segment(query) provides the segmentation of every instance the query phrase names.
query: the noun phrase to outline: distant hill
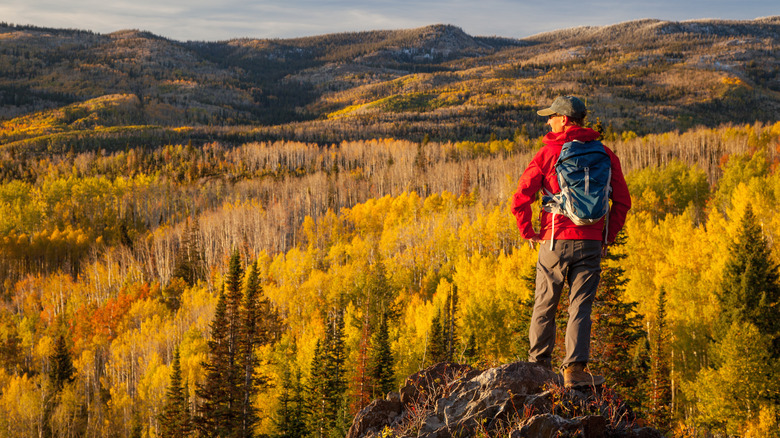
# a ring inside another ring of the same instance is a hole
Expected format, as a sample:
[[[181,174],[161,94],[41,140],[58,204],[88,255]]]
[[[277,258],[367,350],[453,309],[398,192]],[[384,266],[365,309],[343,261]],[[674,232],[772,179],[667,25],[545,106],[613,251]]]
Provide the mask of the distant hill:
[[[508,138],[523,127],[533,136],[545,132],[534,111],[562,92],[586,97],[592,109],[591,121],[598,119],[613,132],[633,131],[640,133],[685,130],[695,126],[777,121],[780,110],[780,60],[778,56],[780,16],[748,21],[703,20],[680,22],[641,20],[606,26],[565,29],[524,38],[474,37],[451,25],[433,25],[416,29],[345,33],[293,39],[239,39],[215,42],[169,40],[146,32],[127,30],[103,35],[86,31],[0,25],[0,118],[3,122],[2,145],[50,134],[120,126],[189,127],[204,138],[239,132],[242,137],[278,138],[325,142],[382,136],[419,140],[426,135],[437,140]],[[29,130],[22,127],[67,107],[68,117],[82,116],[72,122]],[[122,104],[109,107],[85,103],[121,95]]]

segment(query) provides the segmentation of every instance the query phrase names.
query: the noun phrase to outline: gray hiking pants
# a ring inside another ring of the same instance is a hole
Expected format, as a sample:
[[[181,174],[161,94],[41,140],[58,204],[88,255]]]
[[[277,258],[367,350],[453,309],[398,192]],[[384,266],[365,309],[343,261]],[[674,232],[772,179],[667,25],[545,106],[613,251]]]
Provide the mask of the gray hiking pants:
[[[562,364],[564,367],[575,362],[588,362],[591,333],[591,315],[592,305],[600,278],[601,241],[583,240],[555,240],[552,251],[549,240],[541,244],[537,266],[535,300],[529,333],[530,342],[529,361],[539,363],[547,367],[551,366],[552,353],[555,345],[556,331],[555,313],[564,285],[569,284],[569,317],[565,338],[566,356]]]

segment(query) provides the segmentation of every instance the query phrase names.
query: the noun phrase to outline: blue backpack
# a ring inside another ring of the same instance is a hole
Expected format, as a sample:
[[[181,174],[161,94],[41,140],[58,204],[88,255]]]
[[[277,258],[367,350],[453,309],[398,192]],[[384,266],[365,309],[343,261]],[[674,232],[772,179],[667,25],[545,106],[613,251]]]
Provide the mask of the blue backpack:
[[[582,142],[576,140],[564,144],[555,167],[557,178],[561,191],[553,194],[546,190],[542,200],[544,210],[556,214],[563,214],[577,225],[587,225],[596,223],[608,215],[611,190],[611,161],[601,142],[597,141]],[[554,235],[554,215],[553,217],[553,237]]]

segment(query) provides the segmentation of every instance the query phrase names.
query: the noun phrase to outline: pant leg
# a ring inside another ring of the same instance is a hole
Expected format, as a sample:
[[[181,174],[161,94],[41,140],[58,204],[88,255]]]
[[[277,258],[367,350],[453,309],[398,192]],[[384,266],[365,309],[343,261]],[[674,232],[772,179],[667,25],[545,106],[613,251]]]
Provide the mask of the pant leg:
[[[564,361],[564,366],[574,362],[588,362],[591,336],[591,320],[592,306],[600,280],[601,241],[588,241],[575,241],[573,258],[568,270],[567,281],[570,286],[569,299],[569,319],[567,324],[566,343],[566,357]]]
[[[547,366],[551,366],[552,355],[555,344],[556,334],[556,328],[555,315],[565,279],[566,266],[565,259],[558,249],[564,246],[561,242],[556,242],[555,249],[551,250],[548,244],[544,243],[540,246],[536,273],[536,286],[534,300],[534,306],[529,329],[529,339],[530,343],[529,356],[529,361]]]

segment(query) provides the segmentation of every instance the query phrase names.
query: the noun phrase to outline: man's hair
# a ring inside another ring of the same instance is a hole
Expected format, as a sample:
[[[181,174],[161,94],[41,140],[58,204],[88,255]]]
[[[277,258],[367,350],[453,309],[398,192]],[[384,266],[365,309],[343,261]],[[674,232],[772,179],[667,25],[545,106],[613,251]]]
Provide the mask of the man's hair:
[[[584,116],[576,118],[575,117],[567,116],[569,119],[569,121],[579,126],[584,126],[585,122],[586,115],[584,115]]]

